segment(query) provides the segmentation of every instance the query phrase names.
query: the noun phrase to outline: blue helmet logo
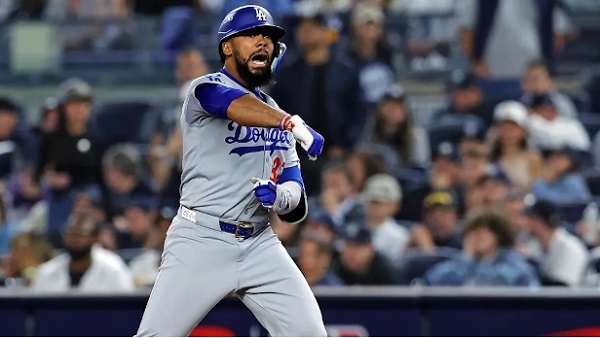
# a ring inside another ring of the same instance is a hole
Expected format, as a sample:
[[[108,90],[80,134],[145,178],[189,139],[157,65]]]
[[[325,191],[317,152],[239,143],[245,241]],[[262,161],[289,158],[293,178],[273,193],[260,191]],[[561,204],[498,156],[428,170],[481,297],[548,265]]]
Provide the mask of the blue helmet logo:
[[[237,8],[233,10],[226,15],[219,28],[218,35],[218,40],[219,50],[221,44],[224,40],[244,31],[261,27],[268,31],[275,42],[279,40],[285,34],[285,30],[282,27],[275,25],[272,15],[265,8],[258,6],[251,5]]]

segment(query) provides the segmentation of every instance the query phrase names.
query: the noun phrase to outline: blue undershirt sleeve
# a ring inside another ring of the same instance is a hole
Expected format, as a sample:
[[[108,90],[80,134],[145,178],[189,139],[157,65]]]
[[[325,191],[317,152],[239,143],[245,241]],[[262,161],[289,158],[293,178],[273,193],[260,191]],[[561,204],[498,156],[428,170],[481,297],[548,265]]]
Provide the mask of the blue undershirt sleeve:
[[[210,83],[197,86],[194,92],[195,96],[198,100],[205,111],[212,115],[223,118],[227,118],[227,110],[232,101],[248,93],[238,89]]]
[[[281,175],[277,180],[277,184],[280,184],[289,181],[294,181],[298,183],[299,183],[302,188],[303,192],[304,190],[304,186],[300,168],[298,165],[294,165],[296,166],[289,167],[284,169]]]

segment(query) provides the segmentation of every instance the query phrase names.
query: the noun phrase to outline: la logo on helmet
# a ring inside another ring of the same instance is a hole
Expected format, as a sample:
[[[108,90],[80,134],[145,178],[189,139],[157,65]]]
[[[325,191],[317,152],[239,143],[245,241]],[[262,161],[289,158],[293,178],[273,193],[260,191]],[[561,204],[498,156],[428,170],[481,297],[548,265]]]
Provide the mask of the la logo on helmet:
[[[262,21],[266,21],[267,19],[266,13],[261,9],[257,7],[255,7],[256,15],[257,20]]]

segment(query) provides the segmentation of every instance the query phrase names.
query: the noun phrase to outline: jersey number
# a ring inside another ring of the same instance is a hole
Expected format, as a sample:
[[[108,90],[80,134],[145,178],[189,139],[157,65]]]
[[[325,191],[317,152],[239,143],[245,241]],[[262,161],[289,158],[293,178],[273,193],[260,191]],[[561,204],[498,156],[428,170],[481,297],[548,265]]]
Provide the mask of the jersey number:
[[[272,171],[271,175],[270,180],[275,183],[277,182],[277,180],[281,174],[282,173],[279,173],[280,168],[283,169],[283,167],[285,164],[280,157],[276,157],[274,161],[273,162]]]

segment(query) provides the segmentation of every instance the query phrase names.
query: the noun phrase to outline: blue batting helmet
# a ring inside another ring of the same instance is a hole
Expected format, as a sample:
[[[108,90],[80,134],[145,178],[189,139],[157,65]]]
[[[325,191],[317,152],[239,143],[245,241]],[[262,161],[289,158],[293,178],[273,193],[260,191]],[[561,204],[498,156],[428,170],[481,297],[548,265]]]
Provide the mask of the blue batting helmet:
[[[279,39],[285,35],[285,30],[281,27],[274,24],[273,18],[269,11],[262,7],[253,5],[248,5],[237,8],[228,13],[223,20],[219,28],[218,35],[218,39],[219,53],[223,59],[221,48],[221,44],[226,40],[242,32],[254,29],[260,28],[268,33],[273,40],[276,46]]]

